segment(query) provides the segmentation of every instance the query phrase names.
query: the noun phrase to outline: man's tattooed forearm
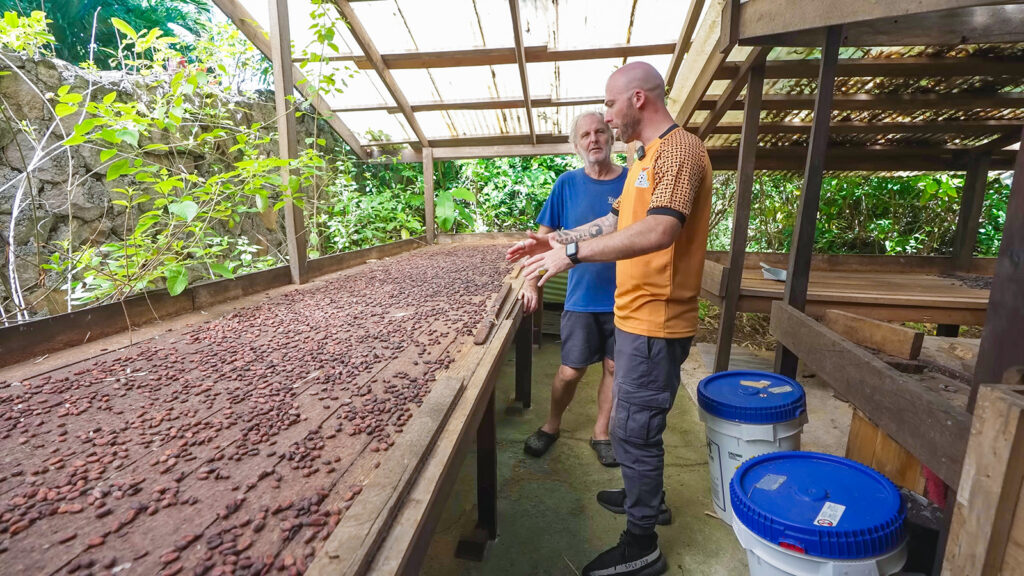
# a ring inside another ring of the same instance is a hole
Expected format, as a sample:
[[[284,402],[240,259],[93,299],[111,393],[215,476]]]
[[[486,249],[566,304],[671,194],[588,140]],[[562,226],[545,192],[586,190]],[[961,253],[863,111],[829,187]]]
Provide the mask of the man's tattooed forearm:
[[[567,245],[575,241],[580,241],[592,239],[604,235],[606,232],[604,224],[600,222],[595,222],[585,227],[581,227],[570,230],[561,230],[555,233],[555,241],[560,244]]]

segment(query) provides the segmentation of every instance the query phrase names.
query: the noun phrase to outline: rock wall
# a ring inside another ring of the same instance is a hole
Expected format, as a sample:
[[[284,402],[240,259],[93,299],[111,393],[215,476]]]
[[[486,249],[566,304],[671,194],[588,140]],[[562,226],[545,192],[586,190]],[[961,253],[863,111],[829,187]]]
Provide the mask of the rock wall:
[[[61,142],[59,126],[69,133],[80,116],[76,113],[58,120],[52,115],[53,95],[63,85],[71,85],[74,92],[83,92],[93,82],[93,99],[115,90],[130,98],[132,91],[153,89],[138,78],[126,77],[122,73],[86,71],[58,59],[31,59],[4,53],[0,59],[0,192],[0,282],[0,301],[9,315],[12,309],[9,258],[14,257],[17,278],[33,316],[54,314],[67,311],[64,292],[59,291],[62,279],[40,267],[63,241],[69,241],[74,248],[120,240],[126,229],[133,230],[137,213],[111,202],[124,196],[114,190],[129,184],[124,177],[108,182],[98,147],[87,144],[70,147],[71,155],[62,152],[37,165],[29,166],[34,150],[33,140],[41,142],[49,130],[48,146]],[[264,253],[284,253],[283,220],[273,213],[245,215],[238,226],[217,231],[246,237]],[[265,122],[272,130],[275,114],[271,93],[259,93],[253,99],[228,101],[235,124],[244,126]],[[206,177],[210,169],[204,157],[145,153],[147,160],[160,164],[182,166]],[[305,113],[298,118],[299,145],[314,134],[315,117]],[[322,120],[316,130],[317,137],[328,139],[328,150],[341,141]],[[14,245],[8,246],[14,200],[24,177],[20,206],[14,226]],[[263,145],[268,156],[276,154],[276,141]]]

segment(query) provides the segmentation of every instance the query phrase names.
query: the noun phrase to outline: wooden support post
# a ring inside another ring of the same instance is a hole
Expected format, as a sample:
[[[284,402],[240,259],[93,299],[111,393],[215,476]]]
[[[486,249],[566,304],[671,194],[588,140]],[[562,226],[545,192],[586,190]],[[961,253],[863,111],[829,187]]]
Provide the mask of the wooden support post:
[[[522,317],[516,334],[515,373],[515,401],[521,402],[524,410],[530,408],[532,401],[532,329],[529,317]]]
[[[1024,480],[1024,386],[986,385],[980,389],[961,476],[942,569],[942,576],[993,576],[1018,572],[1024,534],[1015,530],[1021,522],[1016,520],[1024,511],[1019,509],[1021,485]]]
[[[804,311],[806,303],[810,268],[826,153],[828,143],[837,60],[842,37],[842,26],[830,26],[827,30],[825,44],[822,54],[813,120],[808,148],[803,185],[790,253],[787,280],[783,300],[786,304],[799,311]],[[775,372],[791,377],[796,377],[798,358],[780,343],[776,348]]]
[[[538,305],[536,310],[531,314],[532,322],[532,337],[533,345],[539,349],[542,345],[543,315],[544,317],[543,294],[543,286],[538,286],[537,291]]]
[[[956,324],[938,324],[936,327],[936,336],[945,337],[958,337],[959,331],[960,326]]]
[[[1015,172],[1007,208],[1002,240],[996,265],[996,270],[991,290],[985,325],[978,354],[968,410],[973,408],[979,384],[999,381],[1003,373],[1012,366],[1024,365],[1024,348],[1020,340],[1021,326],[1024,326],[1024,144],[1016,155]],[[1020,136],[1024,143],[1024,129]]]
[[[952,255],[954,266],[957,271],[965,271],[969,269],[975,246],[986,188],[988,171],[991,159],[991,153],[973,154],[969,158],[954,240]]]
[[[293,93],[293,67],[291,56],[287,0],[269,0],[271,47],[271,57],[274,70],[275,99],[280,157],[289,160],[297,158],[297,137],[294,107],[294,99],[289,98]],[[304,284],[308,279],[307,263],[307,242],[302,209],[298,208],[290,196],[285,199],[284,211],[289,262],[293,284]],[[287,184],[290,180],[290,171],[288,167],[282,167],[282,181]]]
[[[744,263],[748,233],[750,210],[761,103],[765,71],[765,63],[763,59],[750,67],[740,145],[733,226],[729,260],[729,270],[722,305],[714,371],[719,372],[728,370],[738,302]]]
[[[483,561],[488,544],[497,538],[497,457],[495,403],[495,390],[492,386],[486,407],[476,432],[477,468],[477,505],[478,519],[477,524],[471,534],[457,543],[455,554],[457,558],[479,562]]]
[[[433,149],[430,147],[424,147],[422,151],[425,215],[424,223],[426,235],[427,243],[432,245],[435,241],[435,202],[433,162]]]

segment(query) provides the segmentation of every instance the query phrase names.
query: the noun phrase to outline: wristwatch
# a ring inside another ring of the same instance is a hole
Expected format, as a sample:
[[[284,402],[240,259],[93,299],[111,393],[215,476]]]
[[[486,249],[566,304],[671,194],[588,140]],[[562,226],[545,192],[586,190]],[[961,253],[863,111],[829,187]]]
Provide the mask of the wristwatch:
[[[573,265],[577,265],[581,263],[578,256],[578,242],[575,241],[565,246],[565,253],[566,255]]]

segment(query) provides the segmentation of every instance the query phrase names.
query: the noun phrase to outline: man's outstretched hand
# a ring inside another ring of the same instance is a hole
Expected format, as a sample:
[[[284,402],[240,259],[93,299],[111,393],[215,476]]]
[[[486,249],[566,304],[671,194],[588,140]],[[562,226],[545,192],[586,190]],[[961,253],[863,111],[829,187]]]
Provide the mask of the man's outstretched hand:
[[[532,231],[528,231],[526,240],[519,241],[507,250],[506,257],[506,261],[517,261],[522,258],[544,253],[552,249],[552,245],[549,234],[539,234]]]

